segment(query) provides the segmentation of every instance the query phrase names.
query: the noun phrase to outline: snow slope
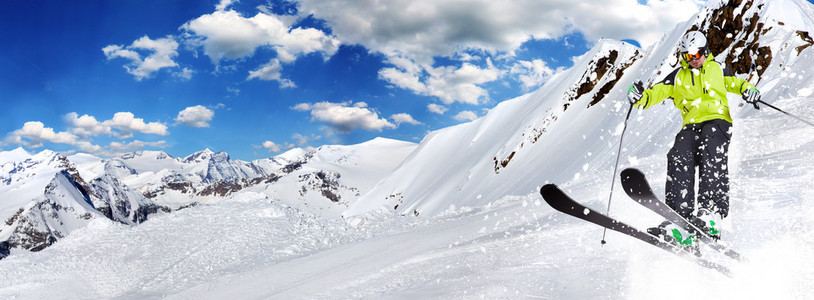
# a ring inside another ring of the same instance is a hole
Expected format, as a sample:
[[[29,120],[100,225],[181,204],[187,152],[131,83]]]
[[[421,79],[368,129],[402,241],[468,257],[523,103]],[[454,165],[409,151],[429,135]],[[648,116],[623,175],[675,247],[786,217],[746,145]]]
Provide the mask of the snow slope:
[[[342,212],[355,203],[360,196],[368,192],[380,179],[388,174],[402,163],[407,156],[414,151],[417,145],[413,143],[381,138],[377,138],[370,141],[356,145],[344,146],[323,146],[305,155],[301,166],[287,175],[281,177],[272,187],[261,185],[249,190],[262,191],[266,194],[276,199],[285,199],[286,203],[302,210],[334,218],[341,216]]]
[[[139,151],[111,159],[103,159],[86,154],[76,154],[66,157],[46,149],[32,156],[22,149],[0,152],[0,193],[4,196],[0,204],[0,241],[9,241],[11,247],[39,251],[87,224],[93,218],[102,217],[129,225],[138,225],[160,210],[166,212],[200,204],[214,204],[239,191],[253,191],[274,197],[303,210],[336,218],[363,193],[367,192],[382,177],[393,170],[416,147],[413,143],[384,139],[376,139],[358,145],[342,146],[325,146],[313,151],[293,150],[277,157],[249,162],[231,160],[226,153],[203,150],[181,159],[174,158],[162,151]]]
[[[712,53],[740,76],[756,82],[766,102],[778,104],[811,93],[810,82],[803,73],[811,69],[811,46],[814,42],[807,32],[814,32],[811,3],[791,0],[786,1],[710,1],[697,16],[682,24],[645,52],[631,45],[611,40],[600,40],[591,50],[576,61],[575,67],[557,75],[538,91],[500,103],[481,119],[430,133],[402,166],[386,178],[344,214],[350,216],[376,209],[392,209],[398,204],[397,211],[405,213],[437,214],[453,206],[482,206],[508,195],[522,195],[535,192],[546,182],[564,183],[568,181],[595,186],[601,183],[608,189],[627,107],[625,97],[627,86],[636,80],[643,80],[647,86],[659,82],[676,67],[676,44],[686,31],[700,29],[709,32]],[[679,113],[668,99],[663,105],[633,114],[624,147],[622,166],[667,163],[661,156],[645,163],[637,158],[665,155],[681,123]],[[734,119],[757,114],[751,107],[737,107],[742,101],[738,95],[728,94]],[[733,24],[740,26],[722,33],[718,28],[728,28]],[[748,66],[756,62],[757,71],[750,73]],[[653,170],[665,170],[660,164]]]
[[[210,203],[156,216],[133,228],[98,217],[48,249],[35,253],[13,249],[10,257],[0,261],[0,298],[49,299],[155,299],[297,299],[402,298],[487,299],[729,299],[808,299],[814,275],[814,238],[809,234],[814,228],[814,128],[772,110],[738,107],[738,96],[730,99],[735,120],[730,158],[732,185],[731,229],[724,232],[724,240],[750,260],[736,265],[706,250],[704,255],[730,265],[735,274],[731,279],[614,232],[607,233],[608,244],[601,246],[602,229],[551,210],[536,192],[546,182],[556,182],[569,194],[599,211],[606,211],[611,172],[626,107],[619,85],[592,107],[590,102],[638,50],[618,42],[602,41],[579,61],[586,63],[555,77],[539,91],[501,104],[481,120],[431,133],[394,172],[344,213],[345,220],[303,210],[252,188],[241,190]],[[756,12],[768,30],[745,30],[744,38],[759,42],[743,47],[758,54],[761,47],[771,47],[772,60],[752,59],[766,68],[752,74],[766,101],[812,121],[814,48],[802,48],[807,42],[798,31],[813,32],[811,5],[798,0],[733,1],[734,16],[750,17]],[[622,165],[642,168],[657,190],[663,189],[666,150],[681,120],[669,103],[632,115],[622,154]],[[712,0],[698,15],[666,35],[658,45],[640,52],[641,57],[625,69],[620,81],[623,86],[637,78],[655,80],[669,68],[674,43],[688,28],[706,26],[725,6]],[[617,186],[610,214],[642,228],[661,220],[625,197]],[[612,49],[620,60],[604,72],[598,71],[602,57],[609,57]],[[580,85],[594,80],[594,89],[576,98]],[[323,167],[342,160],[325,152]],[[310,173],[304,165],[294,171]],[[738,51],[734,45],[723,51]]]

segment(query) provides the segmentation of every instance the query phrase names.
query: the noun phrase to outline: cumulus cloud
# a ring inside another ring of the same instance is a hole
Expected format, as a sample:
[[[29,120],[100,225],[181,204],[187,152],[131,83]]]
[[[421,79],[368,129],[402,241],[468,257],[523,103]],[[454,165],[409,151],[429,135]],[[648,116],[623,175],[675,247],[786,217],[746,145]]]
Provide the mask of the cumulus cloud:
[[[300,15],[323,19],[332,29],[332,33],[345,44],[360,44],[373,51],[384,54],[392,66],[380,70],[379,77],[397,87],[410,90],[417,94],[437,97],[447,104],[454,102],[475,104],[489,96],[482,84],[494,81],[503,74],[483,63],[484,59],[470,53],[476,52],[509,58],[499,69],[512,69],[514,54],[525,42],[536,39],[553,39],[575,32],[581,32],[590,43],[602,37],[637,40],[645,47],[654,43],[666,32],[696,13],[702,3],[695,0],[650,0],[644,5],[635,0],[583,1],[558,0],[548,1],[529,0],[507,1],[473,0],[453,0],[447,1],[425,0],[357,1],[299,0]],[[548,79],[548,70],[542,69],[532,61],[532,65],[520,64],[524,72],[505,73],[514,76],[527,88]],[[455,68],[438,66],[435,61],[438,56],[469,63]]]
[[[152,122],[146,123],[142,118],[136,118],[134,114],[130,112],[121,112],[115,113],[112,119],[100,122],[94,117],[86,114],[81,116],[74,112],[65,115],[63,119],[71,129],[71,133],[85,137],[105,134],[108,135],[114,135],[120,138],[127,138],[132,136],[132,132],[139,132],[147,134],[161,135],[163,136],[169,134],[165,124],[158,122]],[[115,132],[113,129],[119,129]]]
[[[292,109],[299,111],[309,111],[311,115],[311,119],[317,121],[322,122],[343,133],[349,133],[357,129],[370,130],[376,130],[380,131],[385,128],[393,129],[397,126],[379,117],[378,113],[371,109],[367,108],[367,104],[364,102],[351,103],[353,102],[334,103],[328,102],[320,102],[318,103],[303,103],[295,105]]]
[[[216,5],[216,10],[220,11],[224,10],[236,1],[237,0],[223,0]]]
[[[337,52],[339,45],[339,40],[319,30],[311,28],[291,28],[292,24],[297,19],[283,16],[270,15],[259,11],[255,16],[248,18],[233,10],[226,10],[226,5],[219,5],[218,10],[210,14],[206,14],[184,24],[180,27],[185,33],[188,44],[194,47],[203,47],[205,53],[216,65],[223,59],[239,59],[252,56],[259,47],[270,47],[276,50],[280,61],[287,63],[293,62],[299,55],[320,52],[329,57]]]
[[[465,121],[472,121],[477,119],[478,115],[475,113],[471,111],[463,111],[454,116],[453,118],[458,121],[464,122]]]
[[[188,81],[192,79],[192,75],[196,72],[193,70],[188,68],[184,68],[181,70],[173,73],[173,76],[182,80],[183,81]]]
[[[104,156],[116,156],[122,152],[149,147],[166,147],[166,141],[146,142],[136,140],[125,143],[112,141],[109,146],[105,147],[94,144],[91,138],[101,135],[112,136],[121,139],[131,138],[134,132],[157,135],[168,135],[167,126],[159,122],[145,122],[140,118],[136,118],[132,113],[126,112],[115,113],[111,120],[99,121],[96,117],[85,114],[80,116],[78,113],[72,112],[63,116],[63,120],[67,126],[66,130],[61,132],[46,126],[43,122],[37,121],[26,122],[21,128],[8,133],[4,139],[0,141],[0,145],[20,145],[29,148],[37,148],[44,147],[45,142],[72,146],[74,150],[66,151],[69,153],[77,151]]]
[[[132,62],[124,67],[140,81],[161,69],[179,66],[173,60],[177,56],[178,40],[197,53],[199,48],[217,67],[223,61],[248,62],[261,49],[274,52],[275,56],[257,59],[268,63],[249,67],[246,80],[278,81],[281,88],[293,88],[297,85],[283,75],[284,65],[290,64],[305,54],[320,53],[326,59],[337,53],[340,43],[360,45],[385,57],[386,67],[379,70],[378,77],[394,87],[408,90],[416,94],[437,98],[444,105],[459,103],[478,105],[490,101],[486,85],[509,75],[526,90],[539,86],[560,70],[553,70],[542,60],[516,61],[515,54],[527,41],[559,38],[579,31],[590,43],[602,37],[637,40],[644,48],[654,43],[666,32],[695,14],[703,1],[693,0],[650,0],[643,3],[634,0],[582,1],[556,0],[545,1],[529,0],[505,1],[475,0],[404,0],[374,1],[296,0],[294,15],[276,15],[269,4],[258,6],[254,12],[239,11],[233,6],[238,0],[220,0],[212,12],[192,19],[180,26],[180,36],[154,40],[145,35],[128,46],[110,45],[102,49],[108,59],[123,58]],[[329,30],[295,27],[304,17],[322,21]],[[172,74],[187,81],[195,72],[185,68]],[[442,115],[446,110],[436,106],[428,109]],[[443,57],[443,64],[436,60]]]
[[[84,136],[92,136],[104,134],[111,135],[113,134],[110,126],[105,126],[94,117],[86,114],[81,116],[74,112],[72,112],[65,115],[63,118],[67,125],[72,128],[72,132],[77,135]]]
[[[169,68],[178,66],[174,59],[178,54],[177,49],[179,45],[171,36],[154,40],[145,35],[134,41],[130,46],[114,45],[109,45],[101,49],[109,61],[110,60],[117,58],[125,58],[131,62],[123,67],[127,70],[127,72],[135,76],[137,81],[149,77],[156,72],[163,68]],[[142,59],[142,53],[149,53],[144,57]]]
[[[636,39],[645,46],[656,42],[661,35],[697,12],[702,2],[694,0],[649,0],[645,5],[633,0],[580,1],[558,0],[549,1],[527,0],[508,1],[466,0],[437,1],[433,0],[395,0],[372,3],[368,1],[299,0],[301,15],[313,15],[328,22],[336,36],[346,43],[361,44],[375,51],[391,56],[406,54],[420,63],[430,63],[435,56],[451,57],[462,49],[480,49],[489,52],[513,52],[530,39],[545,39],[556,38],[573,31],[581,31],[589,41],[605,37],[620,39]]]
[[[274,81],[279,81],[281,87],[288,88],[297,86],[290,80],[283,78],[281,74],[283,64],[291,63],[297,60],[300,56],[313,53],[322,53],[326,60],[337,52],[340,44],[338,39],[314,28],[292,28],[293,23],[297,20],[295,16],[281,16],[270,14],[262,9],[252,17],[245,17],[237,11],[228,9],[233,1],[228,0],[219,2],[215,12],[201,16],[182,25],[180,29],[184,32],[186,44],[192,48],[202,48],[205,55],[209,57],[213,64],[218,65],[223,59],[238,60],[254,56],[258,48],[271,48],[276,52],[277,56],[264,65],[249,72],[248,80],[254,79]]]
[[[260,148],[267,149],[269,153],[273,153],[281,151],[281,147],[275,143],[270,141],[264,141],[260,146]]]
[[[83,152],[96,153],[100,152],[103,148],[88,141],[80,139],[80,137],[68,132],[57,132],[52,128],[46,127],[42,122],[36,121],[25,122],[22,128],[8,133],[6,137],[1,144],[12,145],[22,145],[29,148],[39,148],[44,146],[43,142],[48,142],[60,144],[65,144],[73,146]]]
[[[400,114],[395,114],[390,117],[396,124],[398,126],[399,126],[403,123],[405,123],[413,125],[417,125],[422,124],[422,123],[414,119],[410,114],[404,113],[398,113]]]
[[[256,79],[272,81],[273,80],[279,81],[280,87],[285,88],[292,88],[297,86],[293,82],[287,79],[282,78],[281,72],[283,68],[279,60],[275,58],[271,60],[266,64],[262,66],[258,69],[251,71],[247,79],[247,80]]]
[[[428,111],[441,115],[445,114],[448,110],[448,108],[444,106],[436,104],[432,103],[434,104],[429,104],[427,107]]]
[[[167,125],[159,122],[152,122],[146,123],[142,118],[136,118],[134,114],[130,112],[119,112],[114,114],[113,118],[102,123],[104,125],[119,129],[121,132],[117,136],[124,138],[132,137],[132,132],[139,132],[147,134],[159,135],[164,136],[169,134]]]
[[[23,139],[30,140],[26,144],[33,148],[40,147],[43,141],[65,144],[73,144],[79,140],[79,137],[68,132],[57,132],[52,128],[46,127],[42,122],[36,121],[31,121],[24,124],[22,128],[11,132],[7,137],[7,142],[16,143],[26,143]]]
[[[209,122],[213,119],[214,115],[214,111],[200,105],[195,105],[197,106],[188,107],[178,113],[177,117],[175,119],[176,122],[187,126],[194,127],[208,127],[210,126]]]
[[[482,68],[469,63],[463,63],[460,67],[446,66],[440,67],[422,66],[410,60],[402,58],[388,60],[394,67],[383,68],[379,73],[379,77],[401,88],[411,90],[417,94],[436,97],[446,104],[457,102],[472,104],[479,104],[488,98],[488,92],[478,85],[497,80],[502,71],[495,67],[490,59],[486,60],[487,66]]]
[[[524,90],[529,90],[533,88],[541,86],[544,83],[553,75],[562,70],[562,69],[555,70],[547,66],[547,65],[542,59],[535,59],[531,61],[517,61],[511,68],[510,73],[515,76],[522,86]]]

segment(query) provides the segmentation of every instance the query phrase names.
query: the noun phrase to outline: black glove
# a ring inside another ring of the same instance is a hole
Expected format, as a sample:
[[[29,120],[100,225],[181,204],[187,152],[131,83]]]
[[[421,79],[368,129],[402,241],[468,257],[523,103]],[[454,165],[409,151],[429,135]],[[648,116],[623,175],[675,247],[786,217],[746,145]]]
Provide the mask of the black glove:
[[[641,100],[644,89],[642,81],[637,81],[630,86],[628,90],[628,94],[627,97],[629,101],[632,105],[640,101]]]
[[[761,98],[760,92],[757,89],[753,88],[749,88],[747,91],[743,92],[742,97],[744,101],[748,103],[754,105],[755,109],[759,109],[758,102],[760,102]]]

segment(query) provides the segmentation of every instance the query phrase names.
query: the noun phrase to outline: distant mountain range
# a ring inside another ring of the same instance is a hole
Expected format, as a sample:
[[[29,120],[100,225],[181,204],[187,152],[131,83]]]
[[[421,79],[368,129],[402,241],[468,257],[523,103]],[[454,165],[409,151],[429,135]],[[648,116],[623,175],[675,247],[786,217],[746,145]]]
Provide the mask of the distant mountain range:
[[[243,190],[259,191],[287,202],[292,206],[335,217],[373,186],[383,175],[391,171],[417,146],[412,143],[380,138],[361,144],[349,146],[324,146],[309,152],[301,149],[294,149],[276,157],[248,162],[232,160],[226,152],[213,152],[207,149],[183,158],[175,158],[162,151],[141,151],[125,154],[118,158],[104,159],[85,154],[65,156],[47,149],[32,155],[21,148],[0,153],[0,216],[0,241],[8,241],[8,247],[39,251],[85,225],[93,218],[105,218],[129,225],[142,223],[155,213],[167,213],[193,205],[215,203],[222,198]]]

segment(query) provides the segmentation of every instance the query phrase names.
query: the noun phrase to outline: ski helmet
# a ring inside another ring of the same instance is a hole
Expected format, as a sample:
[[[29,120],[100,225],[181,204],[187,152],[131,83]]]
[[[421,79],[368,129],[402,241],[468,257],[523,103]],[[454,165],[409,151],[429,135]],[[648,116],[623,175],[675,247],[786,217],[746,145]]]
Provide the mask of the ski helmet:
[[[685,34],[681,39],[679,43],[679,49],[680,53],[687,53],[692,55],[703,51],[701,54],[706,55],[708,50],[707,44],[707,40],[704,35],[704,34],[699,31],[692,31]]]

